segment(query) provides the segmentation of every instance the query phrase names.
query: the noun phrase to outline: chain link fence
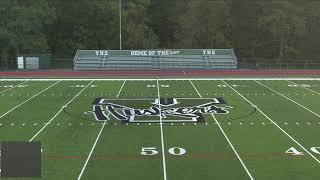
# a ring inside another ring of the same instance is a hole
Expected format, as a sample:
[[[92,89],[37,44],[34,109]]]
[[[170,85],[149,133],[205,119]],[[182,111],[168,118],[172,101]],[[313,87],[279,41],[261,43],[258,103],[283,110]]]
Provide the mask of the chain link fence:
[[[272,59],[252,58],[238,58],[238,69],[265,70],[320,70],[320,60],[299,60],[277,59]],[[51,63],[50,69],[73,69],[73,58],[54,58],[54,59]],[[17,62],[16,58],[12,58],[2,59],[0,56],[0,69],[1,71],[8,70],[17,70]]]
[[[71,58],[53,58],[52,62],[50,62],[49,70],[50,69],[73,69],[73,59]],[[7,70],[12,71],[19,69],[16,67],[18,67],[16,58],[8,58],[4,59],[0,57],[0,70],[3,71]]]
[[[238,58],[238,69],[243,69],[264,70],[320,70],[320,60],[302,60],[282,59],[273,59],[253,58]]]

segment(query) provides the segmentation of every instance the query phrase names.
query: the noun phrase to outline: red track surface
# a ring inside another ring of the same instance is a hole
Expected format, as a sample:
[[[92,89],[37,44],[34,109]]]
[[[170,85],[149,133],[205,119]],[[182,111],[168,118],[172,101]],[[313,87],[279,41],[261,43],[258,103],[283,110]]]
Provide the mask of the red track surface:
[[[129,77],[133,78],[138,77],[173,77],[186,77],[183,71],[83,71],[61,70],[47,70],[45,71],[4,71],[0,72],[0,77],[17,77],[21,78],[40,77],[96,77],[101,78],[124,77]],[[266,76],[276,77],[291,76],[320,76],[320,70],[308,70],[310,71],[302,70],[215,70],[217,71],[209,70],[197,70],[193,71],[185,71],[186,75],[189,77],[195,77],[202,76],[206,77],[233,76],[247,77]]]

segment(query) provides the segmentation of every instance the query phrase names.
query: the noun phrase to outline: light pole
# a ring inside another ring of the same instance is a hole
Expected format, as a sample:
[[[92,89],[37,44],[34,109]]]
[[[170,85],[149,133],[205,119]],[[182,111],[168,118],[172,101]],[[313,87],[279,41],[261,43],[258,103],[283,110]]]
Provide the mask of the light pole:
[[[119,42],[120,46],[120,50],[122,50],[122,0],[119,0],[119,38],[120,44]]]

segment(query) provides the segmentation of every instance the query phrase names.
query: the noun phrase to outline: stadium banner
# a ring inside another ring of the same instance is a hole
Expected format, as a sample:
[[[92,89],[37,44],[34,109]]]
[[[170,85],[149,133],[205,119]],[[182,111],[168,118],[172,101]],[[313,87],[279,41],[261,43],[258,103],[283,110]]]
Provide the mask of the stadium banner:
[[[78,55],[99,56],[104,56],[102,57],[109,56],[160,56],[187,56],[191,55],[200,56],[206,56],[225,55],[229,55],[233,56],[234,54],[233,50],[231,49],[146,49],[144,50],[82,50],[78,51]]]

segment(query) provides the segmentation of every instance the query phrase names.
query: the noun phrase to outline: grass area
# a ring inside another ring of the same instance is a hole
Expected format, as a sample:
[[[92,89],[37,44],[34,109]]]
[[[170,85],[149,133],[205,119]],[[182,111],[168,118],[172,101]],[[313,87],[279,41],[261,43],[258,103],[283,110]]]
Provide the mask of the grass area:
[[[42,177],[33,179],[55,180],[60,179],[102,179],[131,180],[151,179],[155,180],[234,179],[251,179],[312,180],[320,178],[320,145],[319,141],[320,129],[320,81],[308,79],[302,80],[204,80],[191,80],[150,79],[146,80],[84,80],[16,81],[12,80],[0,81],[0,141],[41,141],[42,150]],[[105,118],[109,121],[96,121]]]

